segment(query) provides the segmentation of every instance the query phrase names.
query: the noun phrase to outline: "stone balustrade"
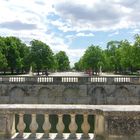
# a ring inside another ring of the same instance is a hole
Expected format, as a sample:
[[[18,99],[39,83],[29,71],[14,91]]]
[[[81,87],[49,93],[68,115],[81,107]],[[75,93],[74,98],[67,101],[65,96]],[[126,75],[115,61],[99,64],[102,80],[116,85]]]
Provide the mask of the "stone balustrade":
[[[81,127],[82,135],[80,135],[80,139],[85,139],[104,140],[140,140],[140,105],[127,105],[123,106],[119,105],[44,105],[32,104],[34,105],[24,104],[11,104],[7,105],[3,103],[0,107],[0,140],[10,139],[8,140],[13,139],[18,140],[23,139],[47,139],[51,136],[51,139],[79,139],[77,132],[78,127]],[[49,118],[51,114],[57,115],[58,120],[56,126],[57,134],[53,137],[54,134],[50,133],[52,125]],[[41,113],[44,117],[44,121],[41,127],[44,132],[39,135],[37,131],[40,125],[37,120],[37,115]],[[83,119],[81,126],[77,126],[76,117],[78,114],[82,115]],[[63,120],[64,115],[70,115],[70,124],[65,124]],[[29,114],[31,117],[31,122],[28,124],[24,121],[25,117],[24,118],[25,114]],[[96,118],[93,124],[90,124],[88,120],[88,115],[92,115]],[[70,133],[65,137],[64,131],[65,125],[69,125],[68,126]],[[28,136],[25,132],[26,125],[29,125],[30,132]],[[19,117],[17,126],[15,124],[15,115],[16,113]],[[89,134],[90,127],[94,124],[94,130]],[[17,133],[15,127],[16,129],[17,128]],[[94,133],[94,138],[93,136]]]
[[[97,77],[84,77],[68,76],[70,77],[66,76],[59,77],[53,76],[55,77],[51,76],[46,77],[44,76],[36,76],[32,77],[26,76],[22,77],[24,76],[4,76],[0,77],[0,83],[53,83],[51,84],[56,83],[85,83],[83,84],[90,83],[110,84],[129,83],[140,84],[140,77],[123,77],[125,76],[119,77],[107,77],[103,76]]]

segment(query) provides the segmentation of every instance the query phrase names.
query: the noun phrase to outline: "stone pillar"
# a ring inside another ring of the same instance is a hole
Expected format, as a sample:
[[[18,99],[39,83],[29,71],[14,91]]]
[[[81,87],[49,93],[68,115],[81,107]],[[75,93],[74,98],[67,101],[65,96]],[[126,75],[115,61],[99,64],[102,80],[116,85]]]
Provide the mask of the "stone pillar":
[[[53,83],[62,83],[62,77],[53,77]]]
[[[98,110],[96,110],[95,120],[95,124],[94,129],[95,127],[94,134],[95,140],[105,140],[105,119],[102,111]]]
[[[105,121],[106,127],[107,125],[105,132],[106,130],[106,139],[104,140],[140,140],[140,114],[133,112],[118,112],[112,113],[114,112],[107,112],[109,113],[104,113],[106,114]]]
[[[114,82],[114,77],[107,77],[107,84],[113,84]]]
[[[16,133],[15,126],[15,114],[11,113],[8,113],[6,114],[2,112],[0,114],[0,139],[4,138],[5,137],[9,138]]]
[[[6,132],[6,123],[7,125],[6,120],[7,122],[6,115],[4,114],[0,114],[0,127],[1,125],[0,130],[0,139],[5,136]]]

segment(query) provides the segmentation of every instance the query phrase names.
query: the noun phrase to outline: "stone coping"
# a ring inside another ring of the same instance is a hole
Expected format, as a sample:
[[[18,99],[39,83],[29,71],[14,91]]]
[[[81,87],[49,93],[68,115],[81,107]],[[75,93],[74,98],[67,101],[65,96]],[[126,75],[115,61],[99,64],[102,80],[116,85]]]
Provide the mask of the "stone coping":
[[[1,104],[0,107],[0,113],[9,113],[7,112],[14,113],[18,113],[22,112],[26,114],[26,113],[29,114],[33,113],[40,114],[48,113],[51,114],[60,114],[58,113],[67,114],[71,113],[82,114],[84,113],[93,114],[112,113],[116,113],[114,114],[120,113],[126,114],[124,113],[131,113],[132,115],[136,114],[140,115],[140,105],[76,105],[56,104]]]

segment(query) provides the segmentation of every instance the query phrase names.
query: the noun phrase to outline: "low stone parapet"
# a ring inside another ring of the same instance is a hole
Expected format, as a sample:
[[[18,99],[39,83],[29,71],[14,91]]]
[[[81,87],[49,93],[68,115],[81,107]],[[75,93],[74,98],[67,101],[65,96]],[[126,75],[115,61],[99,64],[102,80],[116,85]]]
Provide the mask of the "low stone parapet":
[[[38,122],[36,116],[41,113],[44,117],[44,121],[42,125],[43,132],[41,139],[45,138],[49,138],[52,125],[50,121],[50,115],[57,115],[58,120],[56,126],[57,133],[55,138],[60,139],[64,139],[64,133],[65,125],[69,127],[69,132],[67,139],[78,139],[77,135],[77,131],[78,127],[80,127],[82,131],[81,139],[89,139],[94,133],[94,140],[140,140],[140,105],[128,105],[124,106],[116,105],[64,105],[39,105],[35,104],[31,105],[27,104],[26,105],[20,104],[12,104],[8,105],[0,105],[0,139],[4,139],[8,138],[11,139],[16,133],[18,133],[15,138],[19,140],[24,138],[25,133],[25,129],[27,124],[24,120],[24,115],[28,113],[31,117],[31,121],[29,125],[30,133],[30,137],[25,139],[33,138],[37,138],[37,130],[40,124]],[[77,125],[76,116],[80,114],[82,116],[82,120],[81,127]],[[64,115],[70,115],[70,124],[65,124],[63,119]],[[88,119],[89,115],[95,116],[94,124],[92,124],[90,124]],[[17,126],[15,126],[15,114],[19,115]],[[89,133],[91,125],[94,125],[94,131]],[[17,132],[15,128],[17,128]]]
[[[108,84],[112,84],[127,83],[140,84],[140,77],[121,76],[117,77],[117,76],[110,77],[102,76],[92,76],[88,77],[90,76],[85,77],[73,76],[46,76],[48,77],[44,76],[31,76],[33,77],[27,76],[4,76],[0,77],[0,83],[31,83],[29,84],[34,83],[41,83],[39,84],[48,83],[52,84],[57,83],[62,83],[60,84],[69,83],[78,83],[82,84],[81,83],[85,84],[89,83],[93,84],[91,83]]]

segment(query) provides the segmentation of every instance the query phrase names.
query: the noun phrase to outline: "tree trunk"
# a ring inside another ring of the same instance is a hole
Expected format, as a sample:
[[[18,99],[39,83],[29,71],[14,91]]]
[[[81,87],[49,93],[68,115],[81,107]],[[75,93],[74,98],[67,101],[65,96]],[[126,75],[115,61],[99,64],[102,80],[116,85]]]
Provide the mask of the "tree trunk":
[[[24,73],[24,69],[22,67],[21,71],[22,75]]]
[[[11,69],[11,74],[15,73],[14,72],[14,69],[12,67]]]
[[[40,70],[38,68],[37,71],[37,75],[39,75]]]
[[[133,72],[133,67],[131,65],[130,69],[132,75]]]
[[[3,73],[4,71],[4,76],[6,73],[6,69],[4,67]]]

